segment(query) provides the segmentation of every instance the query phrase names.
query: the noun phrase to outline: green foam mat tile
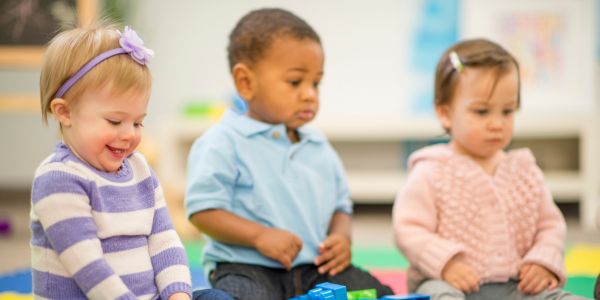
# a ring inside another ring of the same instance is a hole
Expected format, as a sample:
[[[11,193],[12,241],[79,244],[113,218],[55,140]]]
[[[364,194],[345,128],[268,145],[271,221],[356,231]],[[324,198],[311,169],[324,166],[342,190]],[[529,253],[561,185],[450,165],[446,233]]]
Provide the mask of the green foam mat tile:
[[[204,243],[202,240],[186,240],[188,241],[183,241],[183,244],[186,251],[186,253],[188,257],[190,267],[202,267],[202,258]]]
[[[390,247],[353,247],[352,250],[353,264],[365,268],[390,269],[407,269],[409,264],[407,260],[400,253],[396,248]]]
[[[574,294],[586,297],[593,299],[593,292],[596,278],[588,276],[568,276],[567,282],[564,288],[565,291],[568,291]]]

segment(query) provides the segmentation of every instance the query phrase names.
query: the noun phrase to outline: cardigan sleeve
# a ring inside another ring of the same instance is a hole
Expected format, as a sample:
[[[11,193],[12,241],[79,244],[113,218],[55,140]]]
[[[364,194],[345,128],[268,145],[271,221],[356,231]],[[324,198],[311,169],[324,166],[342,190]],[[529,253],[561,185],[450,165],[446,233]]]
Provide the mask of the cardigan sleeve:
[[[393,209],[393,224],[395,241],[398,247],[408,259],[410,263],[428,277],[440,279],[443,268],[450,259],[465,250],[461,244],[443,238],[435,232],[437,225],[437,209],[435,203],[435,197],[432,185],[429,181],[428,176],[434,170],[431,162],[420,162],[414,166],[409,175],[406,184],[396,197]]]
[[[558,278],[561,285],[564,285],[566,278],[566,273],[564,263],[564,242],[566,234],[566,226],[564,218],[553,200],[549,188],[544,184],[542,171],[533,163],[532,170],[533,176],[539,179],[539,192],[541,199],[539,207],[539,217],[536,225],[537,229],[532,246],[523,258],[523,263],[536,263],[543,266],[555,274]]]

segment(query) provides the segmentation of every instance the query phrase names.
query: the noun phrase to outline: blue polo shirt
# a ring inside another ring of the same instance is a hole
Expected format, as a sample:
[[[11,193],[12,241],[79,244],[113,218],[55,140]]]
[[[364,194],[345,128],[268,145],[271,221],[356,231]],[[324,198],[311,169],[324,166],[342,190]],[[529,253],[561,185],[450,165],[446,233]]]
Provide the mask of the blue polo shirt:
[[[188,172],[185,205],[188,218],[195,213],[209,209],[223,209],[249,220],[271,227],[287,230],[299,236],[303,242],[303,247],[292,265],[311,264],[318,255],[318,246],[326,237],[330,221],[334,212],[339,211],[351,214],[352,208],[347,181],[340,159],[323,134],[304,126],[298,129],[300,141],[292,144],[287,137],[285,125],[263,123],[228,109],[221,121],[206,132],[193,143],[188,159]],[[251,264],[277,268],[284,268],[279,262],[263,256],[256,249],[223,243],[208,237],[208,242],[204,249],[204,263],[208,270],[213,269],[216,262],[229,262]]]

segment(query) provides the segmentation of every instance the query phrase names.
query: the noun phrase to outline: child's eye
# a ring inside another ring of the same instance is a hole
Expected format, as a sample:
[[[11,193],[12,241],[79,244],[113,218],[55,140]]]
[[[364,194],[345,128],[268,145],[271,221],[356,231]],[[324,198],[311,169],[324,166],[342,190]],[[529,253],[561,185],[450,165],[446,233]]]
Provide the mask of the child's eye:
[[[486,109],[475,109],[474,112],[478,115],[483,116],[487,114],[488,114],[488,110]]]
[[[510,108],[506,109],[504,109],[503,112],[504,115],[510,115],[514,113],[514,109]]]
[[[144,127],[143,123],[141,122],[138,122],[134,123],[134,125],[136,128],[143,127]]]
[[[112,120],[110,119],[106,119],[108,123],[112,125],[117,126],[121,124],[121,121]]]
[[[313,83],[313,87],[316,88],[318,88],[320,83],[321,82],[317,81]]]
[[[292,86],[296,87],[300,85],[301,81],[302,80],[290,80],[289,82]]]

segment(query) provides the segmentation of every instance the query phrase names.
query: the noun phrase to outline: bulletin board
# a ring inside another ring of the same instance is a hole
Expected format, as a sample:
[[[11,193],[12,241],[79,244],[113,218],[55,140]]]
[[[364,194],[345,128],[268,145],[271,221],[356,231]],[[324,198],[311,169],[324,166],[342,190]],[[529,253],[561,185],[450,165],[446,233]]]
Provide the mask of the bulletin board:
[[[96,14],[96,0],[53,0],[37,1],[8,0],[0,2],[0,68],[39,68],[46,44],[63,26],[71,24],[88,25]]]
[[[594,83],[597,64],[595,54],[596,38],[594,16],[596,4],[594,0],[506,0],[502,1],[488,0],[463,0],[460,28],[462,38],[485,37],[501,44],[516,57],[521,67],[523,110],[525,114],[549,113],[554,114],[586,114],[597,111]]]

